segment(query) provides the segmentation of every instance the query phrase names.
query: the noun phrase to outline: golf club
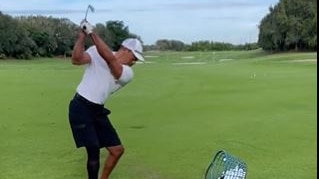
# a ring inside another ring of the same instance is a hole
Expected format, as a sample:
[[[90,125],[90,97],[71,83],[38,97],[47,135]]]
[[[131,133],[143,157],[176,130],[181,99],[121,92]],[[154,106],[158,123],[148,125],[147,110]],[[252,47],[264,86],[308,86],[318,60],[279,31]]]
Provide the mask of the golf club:
[[[87,15],[89,10],[92,12],[96,11],[95,10],[93,6],[92,5],[88,5],[85,16],[84,20],[87,20]]]

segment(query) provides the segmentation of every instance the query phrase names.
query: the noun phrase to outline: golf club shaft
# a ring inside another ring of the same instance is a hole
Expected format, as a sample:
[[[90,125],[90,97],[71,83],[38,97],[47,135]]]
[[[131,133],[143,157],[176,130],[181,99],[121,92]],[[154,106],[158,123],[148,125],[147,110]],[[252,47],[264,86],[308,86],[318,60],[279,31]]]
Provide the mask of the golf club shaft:
[[[87,8],[84,20],[87,20],[87,13],[88,15],[89,5],[88,8]]]

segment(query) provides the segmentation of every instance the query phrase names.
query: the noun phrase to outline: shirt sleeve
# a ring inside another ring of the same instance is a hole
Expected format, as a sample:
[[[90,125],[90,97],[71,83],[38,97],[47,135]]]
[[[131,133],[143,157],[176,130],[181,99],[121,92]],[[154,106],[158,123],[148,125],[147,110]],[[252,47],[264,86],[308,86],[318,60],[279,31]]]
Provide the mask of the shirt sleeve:
[[[122,86],[123,86],[130,82],[132,79],[134,75],[133,70],[131,69],[132,68],[126,65],[123,65],[123,68],[122,73],[119,79],[118,80],[119,84]]]
[[[96,46],[94,45],[90,47],[84,52],[88,53],[92,60],[95,56],[96,56],[97,52]]]

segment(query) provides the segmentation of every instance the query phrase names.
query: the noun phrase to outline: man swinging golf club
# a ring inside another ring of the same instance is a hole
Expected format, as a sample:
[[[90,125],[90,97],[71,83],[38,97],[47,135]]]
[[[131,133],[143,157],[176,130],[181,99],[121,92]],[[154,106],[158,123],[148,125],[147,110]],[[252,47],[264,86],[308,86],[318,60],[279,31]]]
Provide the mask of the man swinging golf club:
[[[70,101],[69,110],[69,119],[74,139],[77,147],[85,147],[87,154],[87,170],[89,179],[97,179],[98,177],[100,164],[99,163],[100,148],[106,148],[108,153],[100,179],[108,179],[112,171],[116,165],[124,151],[119,137],[116,131],[113,127],[108,117],[110,111],[104,107],[105,102],[111,94],[131,81],[133,74],[131,67],[137,60],[144,61],[142,54],[142,46],[139,40],[132,38],[124,40],[120,49],[116,52],[112,52],[99,36],[93,32],[93,27],[87,20],[83,20],[80,26],[82,30],[79,33],[72,52],[72,63],[75,65],[86,65],[82,79],[76,90],[75,97]],[[94,45],[84,51],[84,41],[86,37],[90,38]]]

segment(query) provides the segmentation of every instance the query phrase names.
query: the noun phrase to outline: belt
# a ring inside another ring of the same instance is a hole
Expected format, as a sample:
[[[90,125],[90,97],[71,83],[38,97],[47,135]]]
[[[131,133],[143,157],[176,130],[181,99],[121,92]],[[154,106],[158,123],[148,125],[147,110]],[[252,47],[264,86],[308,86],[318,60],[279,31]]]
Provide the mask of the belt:
[[[98,107],[102,107],[105,105],[101,104],[94,103],[88,100],[84,97],[77,93],[76,93],[74,97],[74,99],[76,99],[83,102],[88,105]]]

